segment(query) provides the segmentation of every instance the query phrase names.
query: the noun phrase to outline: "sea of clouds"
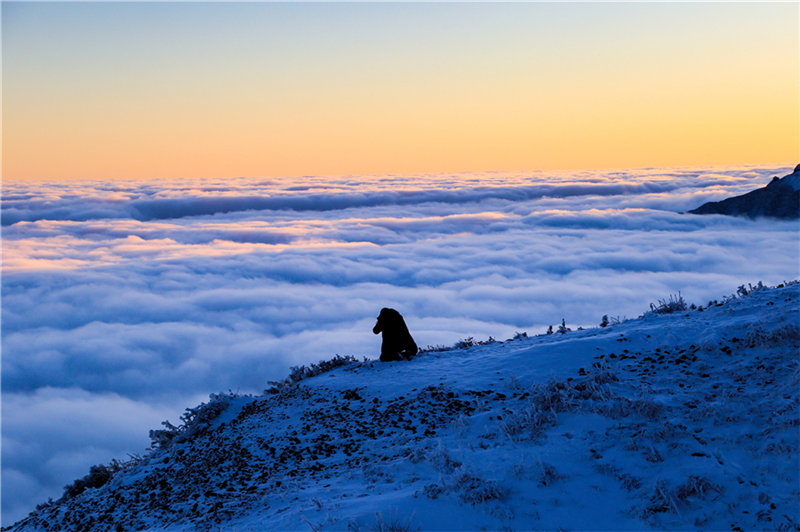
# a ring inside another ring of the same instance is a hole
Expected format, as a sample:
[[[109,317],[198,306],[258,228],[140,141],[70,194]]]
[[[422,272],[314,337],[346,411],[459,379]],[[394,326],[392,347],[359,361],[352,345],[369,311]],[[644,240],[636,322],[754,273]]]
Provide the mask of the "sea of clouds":
[[[291,366],[326,359],[337,353],[376,358],[381,340],[370,332],[381,306],[398,308],[419,345],[451,344],[464,337],[505,339],[522,330],[535,335],[564,320],[571,328],[596,326],[604,315],[634,318],[648,309],[649,303],[679,292],[690,302],[703,303],[735,292],[739,285],[760,280],[770,285],[800,277],[798,222],[681,214],[705,202],[747,192],[791,171],[789,166],[600,171],[361,176],[322,178],[75,182],[44,184],[3,183],[2,207],[2,524],[21,518],[38,503],[61,495],[63,486],[88,472],[89,466],[143,451],[149,443],[148,431],[219,391],[261,392],[271,380],[283,379]]]

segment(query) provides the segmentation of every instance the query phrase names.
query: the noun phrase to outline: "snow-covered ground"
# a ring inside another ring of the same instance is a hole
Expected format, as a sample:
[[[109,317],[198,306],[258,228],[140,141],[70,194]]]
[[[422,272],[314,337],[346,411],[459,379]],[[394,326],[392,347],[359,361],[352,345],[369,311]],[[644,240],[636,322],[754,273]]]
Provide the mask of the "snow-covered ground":
[[[797,530],[800,525],[800,359],[800,284],[790,283],[711,305],[667,314],[650,313],[640,318],[596,328],[423,353],[411,362],[349,364],[262,396],[216,396],[193,414],[195,420],[172,432],[173,439],[127,465],[100,488],[90,488],[72,498],[44,505],[12,530],[131,529],[338,530],[622,529]]]

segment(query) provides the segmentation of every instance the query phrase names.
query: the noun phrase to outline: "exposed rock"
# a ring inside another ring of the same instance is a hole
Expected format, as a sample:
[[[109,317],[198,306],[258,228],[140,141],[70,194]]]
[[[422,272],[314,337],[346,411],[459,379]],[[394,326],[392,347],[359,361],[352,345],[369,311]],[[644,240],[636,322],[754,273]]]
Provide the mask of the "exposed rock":
[[[800,164],[792,172],[782,178],[773,177],[772,181],[764,187],[752,191],[743,195],[733,197],[717,202],[708,202],[697,208],[688,212],[694,214],[722,214],[747,217],[751,218],[764,217],[783,219],[800,219]]]

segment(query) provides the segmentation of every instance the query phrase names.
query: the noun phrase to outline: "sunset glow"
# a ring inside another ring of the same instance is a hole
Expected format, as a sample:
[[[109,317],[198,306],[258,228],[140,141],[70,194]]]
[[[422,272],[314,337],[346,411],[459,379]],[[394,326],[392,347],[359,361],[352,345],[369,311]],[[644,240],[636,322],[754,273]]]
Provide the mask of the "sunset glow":
[[[667,165],[785,163],[798,160],[798,4],[235,4],[3,3],[3,180],[275,176],[663,166]]]

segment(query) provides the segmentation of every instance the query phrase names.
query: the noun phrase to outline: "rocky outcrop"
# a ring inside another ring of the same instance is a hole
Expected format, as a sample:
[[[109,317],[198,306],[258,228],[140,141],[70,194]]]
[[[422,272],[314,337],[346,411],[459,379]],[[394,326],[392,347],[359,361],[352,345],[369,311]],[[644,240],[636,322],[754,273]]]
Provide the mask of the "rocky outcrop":
[[[697,208],[688,212],[694,214],[721,214],[753,218],[766,217],[781,219],[800,219],[800,164],[792,172],[782,178],[775,177],[766,186],[743,195],[733,197],[717,202],[708,202]]]

